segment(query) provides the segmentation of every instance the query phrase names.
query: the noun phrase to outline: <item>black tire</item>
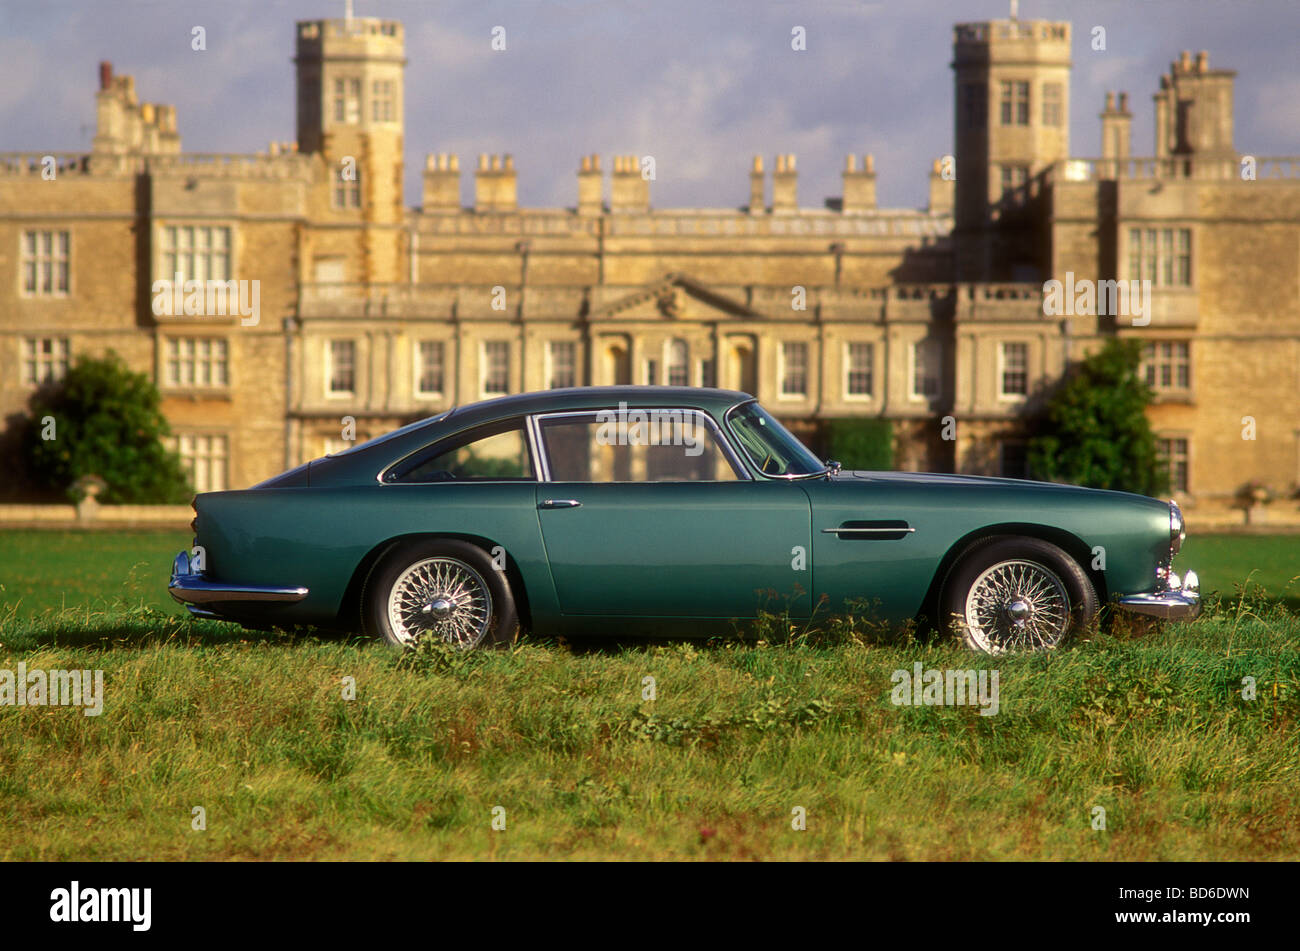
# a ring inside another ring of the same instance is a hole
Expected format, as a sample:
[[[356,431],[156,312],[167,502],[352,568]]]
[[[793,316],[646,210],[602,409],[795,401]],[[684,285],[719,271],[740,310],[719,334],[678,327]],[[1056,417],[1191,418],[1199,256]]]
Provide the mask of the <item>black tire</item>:
[[[456,539],[432,539],[402,543],[384,555],[367,578],[361,590],[361,615],[364,632],[397,647],[411,647],[431,634],[465,649],[509,644],[514,640],[519,628],[516,603],[505,571],[494,567],[492,558],[475,545]],[[394,611],[411,619],[410,625],[395,626],[389,608],[399,581],[407,588],[408,597],[398,597]],[[410,592],[431,598],[428,606],[415,613],[413,606],[403,613],[401,603],[411,604]],[[417,591],[423,583],[425,591]]]
[[[1093,583],[1078,562],[1056,545],[1033,537],[999,536],[974,543],[959,557],[944,583],[940,599],[940,616],[943,628],[963,640],[973,650],[994,654],[1010,650],[1045,650],[1059,647],[1080,631],[1094,627],[1100,606]]]

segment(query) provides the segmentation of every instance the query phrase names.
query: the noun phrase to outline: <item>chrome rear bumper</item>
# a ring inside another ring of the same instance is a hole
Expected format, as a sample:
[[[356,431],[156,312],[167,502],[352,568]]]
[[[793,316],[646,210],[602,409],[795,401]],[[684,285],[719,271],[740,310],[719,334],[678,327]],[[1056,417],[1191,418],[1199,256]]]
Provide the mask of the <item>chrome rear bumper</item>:
[[[1201,611],[1198,577],[1194,571],[1188,571],[1182,579],[1171,572],[1167,578],[1165,590],[1155,592],[1123,596],[1118,599],[1117,605],[1120,609],[1143,615],[1162,619],[1181,620],[1195,618]]]
[[[176,557],[168,590],[176,601],[189,605],[204,605],[222,602],[283,602],[292,603],[302,601],[308,594],[308,588],[229,584],[208,581],[203,571],[196,571],[192,566],[188,552],[182,551]],[[206,616],[215,616],[210,612],[192,608],[194,613]]]

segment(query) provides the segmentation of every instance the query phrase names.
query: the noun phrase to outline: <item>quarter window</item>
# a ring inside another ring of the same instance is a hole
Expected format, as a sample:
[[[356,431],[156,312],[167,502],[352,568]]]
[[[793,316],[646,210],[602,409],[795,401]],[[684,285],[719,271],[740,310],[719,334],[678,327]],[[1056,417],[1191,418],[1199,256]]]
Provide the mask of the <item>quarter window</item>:
[[[678,409],[605,410],[591,415],[544,417],[540,420],[542,446],[548,460],[552,482],[651,482],[734,481],[740,477],[717,440],[714,430],[699,411]]]
[[[425,483],[459,481],[533,481],[535,476],[522,419],[481,427],[439,442],[395,465],[384,474],[385,483]]]
[[[21,245],[21,268],[24,296],[59,297],[66,296],[69,291],[69,267],[70,235],[68,231],[30,230],[23,233]]]

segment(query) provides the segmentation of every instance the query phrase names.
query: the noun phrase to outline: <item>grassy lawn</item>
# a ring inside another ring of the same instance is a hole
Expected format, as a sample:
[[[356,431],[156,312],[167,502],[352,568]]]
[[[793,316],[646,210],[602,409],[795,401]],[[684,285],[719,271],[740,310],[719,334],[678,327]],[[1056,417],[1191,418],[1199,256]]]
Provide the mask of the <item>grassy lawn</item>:
[[[1300,613],[1300,534],[1284,535],[1212,535],[1190,536],[1175,561],[1178,570],[1194,569],[1198,572],[1204,592],[1218,591],[1222,595],[1235,595],[1241,586],[1259,587],[1269,598],[1285,603],[1293,612]]]
[[[162,586],[172,557],[188,540],[174,535],[0,535],[0,668],[99,668],[105,672],[105,712],[91,718],[72,708],[0,707],[0,859],[760,858],[1184,860],[1293,858],[1300,850],[1300,619],[1281,599],[1294,599],[1300,537],[1204,536],[1190,540],[1180,565],[1201,570],[1204,588],[1228,592],[1253,570],[1264,591],[1218,601],[1199,621],[1132,636],[1104,635],[1049,656],[981,657],[950,646],[843,636],[833,642],[684,644],[600,648],[529,641],[513,650],[462,655],[436,651],[401,658],[370,642],[251,632],[174,613]],[[926,668],[985,668],[1000,673],[1000,710],[982,717],[977,707],[895,706],[890,674],[919,662]],[[807,810],[807,831],[790,828],[796,806]],[[1242,678],[1255,677],[1257,699],[1241,698]],[[655,677],[657,699],[641,699],[646,676]],[[1104,832],[1090,827],[1097,806],[1107,811]],[[206,830],[192,830],[193,808],[206,812]],[[356,678],[356,699],[343,699],[344,677]],[[504,807],[505,832],[491,829],[496,806]]]
[[[26,532],[0,531],[0,605],[24,618],[47,611],[68,608],[101,610],[112,605],[144,603],[177,614],[185,612],[167,595],[166,584],[175,555],[192,544],[192,532]]]

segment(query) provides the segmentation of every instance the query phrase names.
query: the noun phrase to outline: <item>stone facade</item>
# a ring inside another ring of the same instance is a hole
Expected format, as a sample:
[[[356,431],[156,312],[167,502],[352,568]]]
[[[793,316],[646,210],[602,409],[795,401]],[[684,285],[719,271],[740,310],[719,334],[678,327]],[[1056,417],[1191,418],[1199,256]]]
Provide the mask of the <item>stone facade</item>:
[[[1102,156],[1070,157],[1069,23],[1009,20],[955,26],[953,55],[955,154],[935,161],[927,210],[878,208],[872,155],[847,157],[841,198],[800,206],[796,156],[752,159],[741,208],[656,209],[645,156],[581,157],[573,208],[520,209],[511,155],[467,157],[474,205],[462,207],[460,156],[437,152],[424,159],[422,206],[404,207],[404,32],[398,21],[357,18],[297,23],[297,140],[252,156],[183,153],[172,107],[138,103],[132,80],[101,66],[97,135],[89,155],[0,154],[0,404],[6,419],[23,412],[34,386],[80,354],[114,350],[157,381],[180,448],[202,489],[246,486],[299,462],[451,406],[502,393],[573,384],[682,383],[747,389],[797,427],[838,416],[892,419],[899,466],[1019,475],[1023,466],[1024,420],[1070,363],[1114,334],[1146,340],[1160,397],[1150,416],[1175,461],[1179,499],[1190,507],[1225,505],[1251,480],[1288,494],[1300,483],[1300,159],[1258,159],[1252,179],[1232,141],[1233,74],[1184,53],[1159,84],[1155,155],[1132,158],[1127,95],[1109,96],[1101,116]],[[1043,282],[1125,281],[1152,278],[1149,324],[1136,315],[1054,314]],[[247,306],[241,282],[257,282],[256,315],[203,298],[191,314],[159,306],[159,284],[175,277],[221,282]]]

